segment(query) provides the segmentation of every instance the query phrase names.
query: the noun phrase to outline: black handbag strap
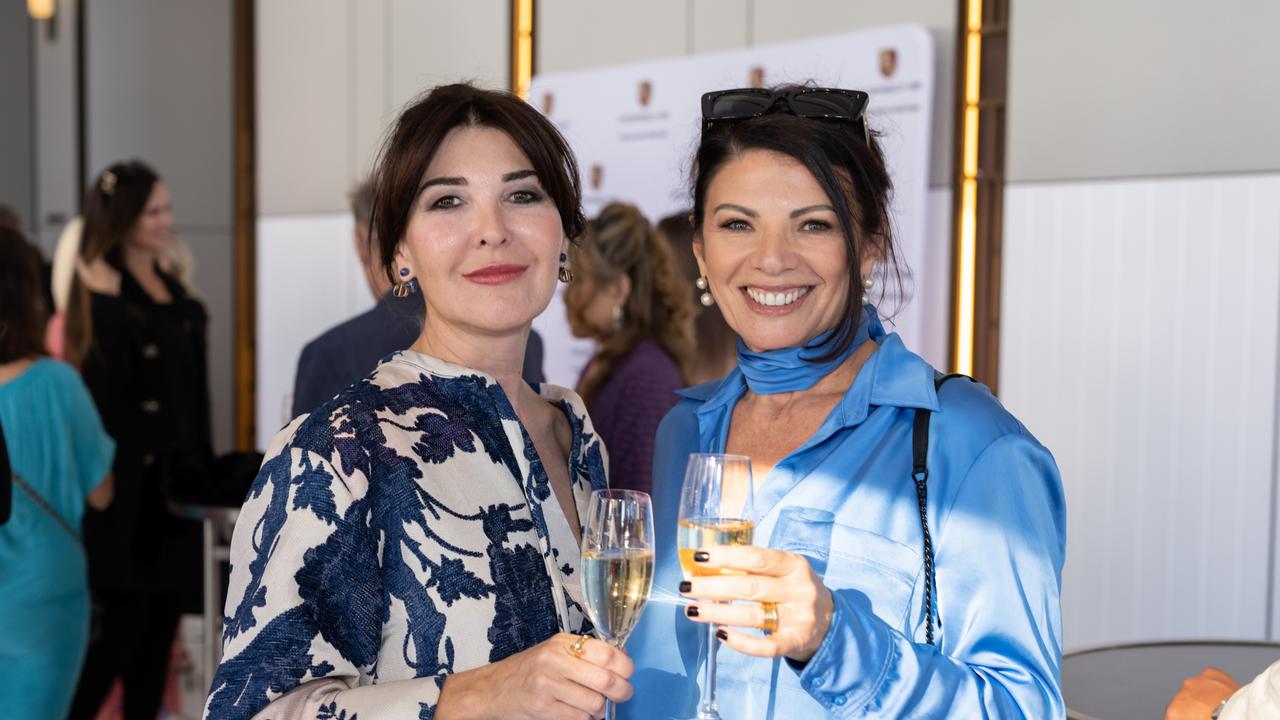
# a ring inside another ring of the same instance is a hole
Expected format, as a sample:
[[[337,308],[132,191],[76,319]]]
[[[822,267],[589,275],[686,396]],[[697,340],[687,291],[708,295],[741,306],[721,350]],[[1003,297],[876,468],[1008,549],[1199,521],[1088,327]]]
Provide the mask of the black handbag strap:
[[[2,426],[0,424],[0,525],[4,524],[10,516],[12,497],[12,470],[9,463],[7,447]]]
[[[916,487],[923,541],[923,555],[925,574],[924,608],[926,624],[926,640],[929,645],[934,645],[934,606],[936,602],[936,583],[934,563],[934,552],[927,517],[928,444],[929,436],[929,428],[932,411],[925,408],[915,410],[912,443],[913,458],[912,469],[912,478]],[[935,392],[939,391],[944,383],[955,378],[973,379],[963,374],[954,373],[935,377]]]
[[[79,533],[37,492],[15,471],[12,471],[12,478],[16,486],[22,490],[45,512],[74,539],[77,545],[83,547],[83,543]]]

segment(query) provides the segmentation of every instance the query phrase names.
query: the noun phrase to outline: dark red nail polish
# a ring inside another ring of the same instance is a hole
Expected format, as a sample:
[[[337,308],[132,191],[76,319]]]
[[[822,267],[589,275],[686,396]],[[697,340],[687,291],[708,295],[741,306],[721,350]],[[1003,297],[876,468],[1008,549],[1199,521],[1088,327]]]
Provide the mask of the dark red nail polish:
[[[681,581],[679,588],[680,593],[688,593],[691,589],[691,581]]]
[[[728,640],[728,636],[726,631],[722,629],[716,631],[716,636],[719,640],[724,641]]]
[[[691,605],[686,608],[686,615],[691,618],[695,618],[699,616],[699,607]]]
[[[709,560],[709,553],[702,551],[696,551],[693,555],[694,561],[699,562],[705,562]]]

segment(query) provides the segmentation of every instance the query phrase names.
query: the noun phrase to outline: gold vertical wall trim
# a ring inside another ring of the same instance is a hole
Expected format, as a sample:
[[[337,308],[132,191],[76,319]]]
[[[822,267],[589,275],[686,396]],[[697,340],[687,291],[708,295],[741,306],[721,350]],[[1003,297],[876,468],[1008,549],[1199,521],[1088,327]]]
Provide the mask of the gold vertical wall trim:
[[[954,306],[955,310],[954,323],[953,367],[956,372],[972,375],[974,366],[974,337],[977,263],[977,194],[979,121],[982,27],[982,0],[968,0],[966,31],[964,107],[961,157],[963,158],[960,212],[955,264],[956,272]]]
[[[534,57],[534,0],[512,0],[511,11],[512,36],[511,41],[511,91],[522,99],[528,99],[529,89],[533,73]]]

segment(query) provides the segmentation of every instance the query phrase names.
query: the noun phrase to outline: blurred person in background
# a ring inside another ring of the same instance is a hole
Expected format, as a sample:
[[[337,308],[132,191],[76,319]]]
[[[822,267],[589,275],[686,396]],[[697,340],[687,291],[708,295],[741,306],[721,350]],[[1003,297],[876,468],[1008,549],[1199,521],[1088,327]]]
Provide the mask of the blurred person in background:
[[[663,218],[657,225],[658,234],[666,241],[686,291],[692,290],[694,319],[693,334],[695,339],[694,350],[685,374],[687,385],[694,386],[723,378],[737,363],[737,336],[725,321],[723,315],[716,309],[704,304],[702,298],[707,293],[696,285],[700,275],[693,249],[692,211],[685,211]]]
[[[50,314],[54,312],[51,278],[52,271],[51,264],[40,257],[41,268],[40,279],[46,312]],[[25,231],[21,217],[9,206],[0,204],[0,227],[10,228],[25,236]]]
[[[173,272],[173,211],[169,191],[154,170],[137,160],[110,165],[89,187],[84,205],[83,229],[69,295],[65,326],[65,354],[79,366],[106,426],[118,444],[114,468],[117,496],[108,510],[86,514],[85,533],[92,587],[100,610],[101,629],[92,640],[70,716],[92,718],[116,676],[123,680],[125,717],[154,719],[160,704],[177,623],[183,609],[200,606],[200,524],[174,517],[167,503],[184,486],[199,486],[207,479],[212,457],[206,340],[208,315]]]
[[[534,108],[509,93],[448,84],[406,106],[389,133],[377,173],[372,214],[380,266],[401,291],[411,291],[426,308],[419,338],[277,435],[239,516],[233,536],[223,655],[204,712],[210,720],[350,718],[584,718],[600,712],[606,696],[620,702],[630,697],[630,660],[606,642],[580,637],[589,627],[580,586],[579,545],[590,493],[606,486],[604,451],[581,399],[573,391],[546,383],[533,388],[520,377],[531,322],[549,305],[558,280],[568,280],[567,251],[583,229],[580,182],[572,151],[553,125]]]
[[[328,330],[307,344],[299,357],[291,406],[291,418],[308,413],[337,394],[351,383],[372,371],[381,359],[395,351],[406,349],[416,340],[422,328],[423,305],[420,298],[395,295],[377,252],[377,243],[370,227],[370,217],[373,200],[373,179],[366,179],[352,188],[349,198],[354,219],[353,244],[371,294],[377,300],[373,308]],[[531,332],[525,355],[522,377],[531,384],[544,382],[542,341],[536,332]]]
[[[111,466],[116,446],[103,427],[88,391],[72,367],[45,357],[42,340],[46,314],[39,253],[13,227],[0,227],[0,420],[13,482],[12,515],[0,528],[0,667],[4,668],[4,682],[0,683],[0,707],[5,717],[38,720],[66,717],[89,639],[90,595],[80,528],[87,504],[99,510],[107,508],[112,496]]]
[[[679,399],[674,392],[686,384],[686,371],[694,354],[692,330],[693,304],[680,280],[669,248],[634,204],[611,203],[592,221],[573,254],[574,279],[563,296],[572,334],[595,340],[599,348],[584,369],[577,388],[609,453],[611,488],[648,491],[652,483],[653,440],[661,419]]]

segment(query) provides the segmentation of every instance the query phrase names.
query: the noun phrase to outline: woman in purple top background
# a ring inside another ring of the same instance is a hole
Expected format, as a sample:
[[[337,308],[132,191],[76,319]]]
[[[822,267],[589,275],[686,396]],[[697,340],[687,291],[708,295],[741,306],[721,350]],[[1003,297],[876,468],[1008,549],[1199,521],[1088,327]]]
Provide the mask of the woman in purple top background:
[[[610,486],[647,492],[651,485],[652,452],[656,430],[664,415],[679,400],[674,391],[686,385],[687,373],[694,350],[692,301],[679,281],[676,263],[668,247],[636,206],[623,203],[611,203],[592,222],[575,250],[571,265],[575,276],[564,293],[568,317],[574,336],[593,338],[600,346],[582,373],[577,389],[587,405],[594,424],[608,451]]]

